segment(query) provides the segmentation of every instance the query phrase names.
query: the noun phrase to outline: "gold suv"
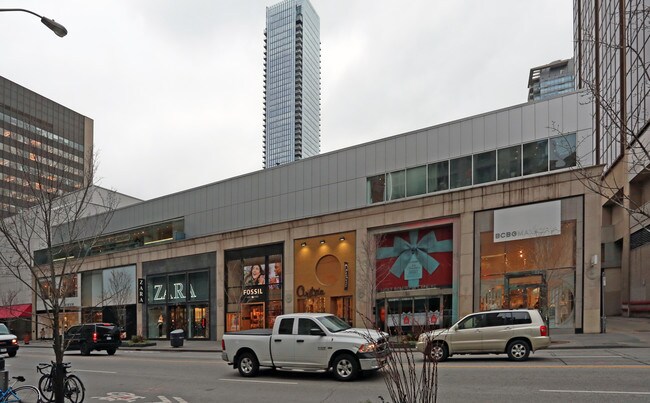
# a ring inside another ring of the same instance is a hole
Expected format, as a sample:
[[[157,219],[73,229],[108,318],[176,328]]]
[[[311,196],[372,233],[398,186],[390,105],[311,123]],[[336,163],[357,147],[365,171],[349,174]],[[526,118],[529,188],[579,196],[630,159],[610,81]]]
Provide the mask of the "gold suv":
[[[448,329],[435,330],[421,334],[416,345],[417,350],[423,353],[426,358],[440,362],[455,354],[480,354],[493,353],[500,354],[507,353],[510,359],[516,361],[522,361],[527,360],[531,351],[547,348],[551,343],[546,325],[538,310],[518,310],[500,310],[475,313],[466,316]]]

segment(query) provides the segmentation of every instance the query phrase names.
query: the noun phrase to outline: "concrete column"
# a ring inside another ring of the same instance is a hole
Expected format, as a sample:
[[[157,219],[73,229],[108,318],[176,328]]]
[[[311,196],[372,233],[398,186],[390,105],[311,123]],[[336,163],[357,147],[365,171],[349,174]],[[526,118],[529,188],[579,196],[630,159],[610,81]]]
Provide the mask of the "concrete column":
[[[601,265],[602,257],[600,256],[601,248],[601,230],[602,216],[601,199],[600,195],[591,192],[584,195],[584,251],[582,255],[584,271],[583,314],[583,333],[600,333],[601,329],[600,323],[601,313],[600,305],[601,297]]]
[[[458,280],[454,287],[458,294],[458,318],[474,311],[474,291],[475,287],[474,280],[474,232],[474,212],[467,212],[460,215],[460,222],[454,224],[454,234],[456,240],[456,227],[460,227],[458,236],[460,241],[458,246],[454,245],[454,265],[458,267]],[[456,283],[456,275],[454,279]]]

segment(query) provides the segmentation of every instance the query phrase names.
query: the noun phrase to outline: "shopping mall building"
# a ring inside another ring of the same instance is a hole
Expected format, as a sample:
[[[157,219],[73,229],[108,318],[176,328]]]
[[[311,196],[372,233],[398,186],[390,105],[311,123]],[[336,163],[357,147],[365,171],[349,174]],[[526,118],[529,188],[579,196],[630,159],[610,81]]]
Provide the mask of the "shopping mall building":
[[[469,312],[507,307],[540,309],[547,317],[552,331],[600,333],[601,301],[600,261],[601,199],[583,186],[582,175],[599,175],[601,168],[593,166],[592,108],[577,92],[547,100],[528,103],[363,144],[116,209],[107,233],[91,251],[80,274],[73,278],[64,320],[68,326],[89,318],[106,321],[106,310],[97,304],[110,276],[119,271],[135,285],[127,307],[130,332],[151,338],[164,337],[173,329],[184,329],[188,338],[218,340],[226,331],[270,327],[278,314],[296,312],[331,312],[360,327],[369,321],[387,330],[416,331],[416,325],[447,325]]]

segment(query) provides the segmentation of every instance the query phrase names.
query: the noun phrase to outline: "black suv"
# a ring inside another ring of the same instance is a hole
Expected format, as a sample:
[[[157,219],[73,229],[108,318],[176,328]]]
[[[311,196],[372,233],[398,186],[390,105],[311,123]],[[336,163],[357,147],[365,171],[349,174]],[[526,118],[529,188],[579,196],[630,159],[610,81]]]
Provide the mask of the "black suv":
[[[110,323],[91,323],[87,324],[77,325],[68,329],[65,333],[66,350],[74,350],[79,349],[82,355],[88,355],[94,350],[100,351],[105,350],[110,355],[114,355],[116,351],[121,344],[120,333],[120,329],[117,325]]]

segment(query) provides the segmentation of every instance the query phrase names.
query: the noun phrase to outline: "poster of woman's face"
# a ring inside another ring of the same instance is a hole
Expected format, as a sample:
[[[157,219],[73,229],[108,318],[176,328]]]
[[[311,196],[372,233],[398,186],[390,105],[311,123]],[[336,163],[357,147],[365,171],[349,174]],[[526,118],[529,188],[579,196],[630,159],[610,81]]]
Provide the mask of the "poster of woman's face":
[[[265,284],[265,265],[253,264],[253,265],[244,267],[244,286],[252,286]]]

